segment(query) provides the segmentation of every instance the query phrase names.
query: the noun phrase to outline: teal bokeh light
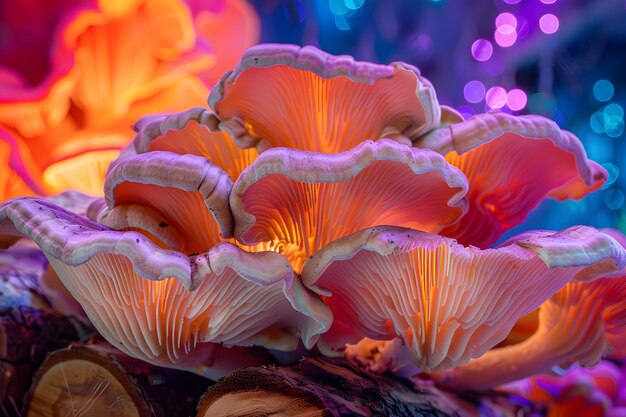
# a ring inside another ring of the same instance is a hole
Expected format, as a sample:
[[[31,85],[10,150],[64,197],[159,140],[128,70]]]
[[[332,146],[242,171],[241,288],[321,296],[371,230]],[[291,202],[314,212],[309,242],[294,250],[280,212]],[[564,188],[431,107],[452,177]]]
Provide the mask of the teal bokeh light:
[[[608,101],[613,97],[614,91],[614,86],[610,81],[606,80],[599,80],[594,84],[593,89],[594,97],[599,101],[604,102]]]

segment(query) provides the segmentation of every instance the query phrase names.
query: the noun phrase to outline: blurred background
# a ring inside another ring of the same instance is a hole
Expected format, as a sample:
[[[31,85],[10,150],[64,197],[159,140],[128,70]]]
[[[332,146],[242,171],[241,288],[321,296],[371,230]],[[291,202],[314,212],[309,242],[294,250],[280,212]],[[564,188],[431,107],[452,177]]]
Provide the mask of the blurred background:
[[[626,4],[623,0],[362,0],[253,0],[253,4],[261,19],[261,41],[315,45],[333,54],[349,54],[359,59],[383,63],[400,60],[416,65],[434,85],[441,103],[455,107],[466,117],[493,109],[520,114],[531,113],[545,115],[580,137],[590,157],[604,166],[610,174],[609,182],[602,190],[580,201],[561,203],[547,200],[520,226],[508,232],[503,239],[522,230],[540,228],[561,229],[574,224],[587,224],[599,227],[617,227],[626,232],[626,135],[624,131],[624,109],[626,105]]]

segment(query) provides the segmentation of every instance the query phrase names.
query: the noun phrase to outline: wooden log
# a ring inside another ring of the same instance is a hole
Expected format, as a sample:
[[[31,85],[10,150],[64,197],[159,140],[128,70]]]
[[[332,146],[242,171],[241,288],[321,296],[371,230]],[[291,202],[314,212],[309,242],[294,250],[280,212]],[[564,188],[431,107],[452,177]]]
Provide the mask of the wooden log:
[[[96,416],[137,417],[194,416],[198,397],[207,389],[210,381],[192,374],[175,370],[161,368],[133,358],[125,354],[103,341],[90,344],[74,344],[50,354],[35,375],[32,386],[26,396],[23,417]]]
[[[529,405],[505,394],[494,392],[480,395],[469,393],[458,394],[440,389],[427,380],[411,382],[387,375],[374,374],[356,367],[344,359],[308,358],[301,361],[299,365],[288,367],[259,367],[242,369],[234,372],[210,388],[200,400],[197,417],[227,417],[269,415],[309,417],[320,416],[326,417],[355,416],[438,416],[489,416],[516,417],[541,415],[540,411],[531,409]]]
[[[54,350],[67,346],[70,342],[79,340],[85,329],[82,324],[53,310],[44,296],[40,293],[39,280],[46,269],[48,264],[43,254],[38,250],[31,247],[18,245],[8,250],[0,250],[0,415],[17,415],[21,407],[23,397],[30,384],[37,367],[41,364],[50,350]]]

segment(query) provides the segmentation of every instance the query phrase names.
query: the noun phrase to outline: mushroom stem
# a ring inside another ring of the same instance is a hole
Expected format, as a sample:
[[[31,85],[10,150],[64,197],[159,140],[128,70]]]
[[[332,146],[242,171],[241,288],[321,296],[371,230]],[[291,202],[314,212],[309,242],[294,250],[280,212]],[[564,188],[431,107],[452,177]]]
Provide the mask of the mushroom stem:
[[[522,343],[490,351],[481,357],[459,367],[432,374],[433,379],[443,385],[456,389],[470,389],[475,390],[486,389],[541,373],[547,373],[555,366],[569,367],[574,361],[583,366],[592,366],[598,363],[608,349],[607,334],[621,331],[620,321],[623,316],[623,309],[617,308],[625,288],[623,278],[603,278],[590,283],[580,282],[570,283],[541,306],[539,316],[539,328],[535,334]]]
[[[404,144],[408,146],[412,146],[412,140],[396,127],[394,126],[389,126],[384,129],[380,135],[380,138],[390,139],[399,143]]]
[[[451,388],[461,390],[478,390],[487,389],[534,375],[547,372],[562,359],[555,348],[546,353],[545,346],[550,344],[548,335],[538,332],[530,338],[519,344],[490,351],[478,359],[474,359],[465,365],[443,371],[433,372],[430,376],[439,384]]]
[[[435,151],[442,155],[444,155],[455,150],[454,145],[454,138],[452,130],[450,126],[446,126],[441,128],[435,129],[413,141],[413,147],[427,148]]]

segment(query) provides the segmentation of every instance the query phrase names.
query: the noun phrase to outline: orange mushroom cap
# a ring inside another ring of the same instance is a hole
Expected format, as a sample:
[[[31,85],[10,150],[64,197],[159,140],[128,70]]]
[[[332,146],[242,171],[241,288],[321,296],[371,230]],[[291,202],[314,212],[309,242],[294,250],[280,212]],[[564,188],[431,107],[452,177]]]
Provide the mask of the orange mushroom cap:
[[[129,149],[123,157],[133,153],[144,153],[154,151],[166,151],[181,154],[190,154],[204,157],[227,172],[234,181],[245,168],[252,163],[258,154],[255,149],[242,149],[238,147],[227,133],[218,129],[219,120],[213,113],[201,107],[196,107],[180,113],[144,117],[137,122],[135,126],[137,134]]]
[[[120,159],[112,165],[106,178],[104,192],[107,205],[111,209],[120,204],[139,204],[153,208],[167,219],[184,239],[186,253],[203,252],[219,241],[219,231],[225,239],[232,236],[233,220],[228,201],[232,186],[232,182],[228,174],[204,158],[191,155],[182,155],[161,151],[157,151]]]
[[[295,350],[300,340],[309,348],[316,342],[317,335],[328,328],[332,316],[324,304],[304,288],[283,256],[272,252],[248,253],[229,243],[217,244],[204,254],[188,256],[176,251],[160,248],[140,233],[114,231],[41,200],[22,198],[0,204],[0,232],[4,234],[22,234],[34,240],[46,255],[66,287],[81,304],[94,325],[108,341],[130,355],[158,365],[190,370],[214,379],[223,375],[212,368],[214,361],[221,370],[227,358],[213,358],[219,343],[226,347],[257,345],[279,350]],[[229,371],[242,362],[232,362]]]
[[[474,357],[480,357],[504,338],[518,318],[537,307],[572,279],[580,280],[625,267],[626,251],[610,237],[589,227],[579,226],[558,233],[550,232],[529,233],[497,249],[482,250],[457,244],[454,240],[409,229],[394,227],[373,227],[330,243],[305,263],[301,274],[304,283],[324,296],[335,317],[331,329],[320,338],[319,346],[323,353],[334,354],[342,353],[346,343],[354,343],[365,337],[377,340],[388,340],[400,336],[412,354],[414,364],[424,372],[461,365]]]
[[[265,44],[252,47],[244,55],[234,71],[227,73],[213,89],[209,97],[209,104],[223,122],[219,126],[228,131],[241,147],[256,147],[259,152],[271,147],[288,147],[303,150],[331,153],[350,149],[362,141],[395,135],[409,145],[411,136],[428,131],[440,118],[440,109],[430,82],[423,78],[415,67],[402,63],[382,65],[356,61],[350,56],[332,56],[311,46],[300,47],[294,45]]]
[[[449,148],[446,160],[463,171],[469,182],[468,200],[469,205],[467,214],[457,223],[444,230],[442,234],[456,239],[461,243],[482,248],[490,246],[507,230],[523,222],[528,214],[545,198],[553,198],[558,200],[579,199],[601,187],[607,179],[607,173],[600,165],[587,159],[584,149],[579,139],[569,132],[561,130],[553,121],[540,116],[515,116],[504,113],[488,113],[472,117],[467,121],[451,125],[433,131],[415,142],[415,146],[421,146],[425,142],[436,148]]]
[[[482,389],[499,385],[535,374],[548,372],[554,366],[569,367],[573,362],[585,366],[596,365],[606,353],[615,349],[619,352],[624,352],[626,325],[626,276],[595,279],[591,282],[571,282],[540,306],[538,330],[528,339],[518,344],[493,350],[461,367],[443,372],[434,377],[443,384],[458,389]],[[604,268],[599,268],[596,275]],[[606,273],[614,272],[609,269]]]
[[[242,173],[233,186],[230,201],[235,221],[235,237],[244,244],[256,244],[260,242],[272,242],[291,260],[297,272],[308,257],[332,241],[364,228],[380,224],[398,225],[433,231],[455,222],[464,211],[464,196],[467,184],[463,175],[435,152],[408,147],[389,140],[383,139],[375,142],[367,141],[348,151],[329,155],[282,148],[270,149],[263,153]]]

